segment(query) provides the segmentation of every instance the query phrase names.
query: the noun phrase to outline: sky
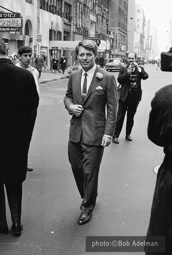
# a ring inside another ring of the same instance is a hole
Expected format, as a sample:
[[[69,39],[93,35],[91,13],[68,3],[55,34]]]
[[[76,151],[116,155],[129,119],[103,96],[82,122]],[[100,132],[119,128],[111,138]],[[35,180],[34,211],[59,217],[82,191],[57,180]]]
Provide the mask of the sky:
[[[158,32],[158,45],[160,50],[166,50],[168,35],[169,25],[169,21],[172,17],[172,0],[136,0],[136,4],[141,4],[144,10],[144,11],[146,18],[147,19],[151,20],[151,26],[157,28]]]

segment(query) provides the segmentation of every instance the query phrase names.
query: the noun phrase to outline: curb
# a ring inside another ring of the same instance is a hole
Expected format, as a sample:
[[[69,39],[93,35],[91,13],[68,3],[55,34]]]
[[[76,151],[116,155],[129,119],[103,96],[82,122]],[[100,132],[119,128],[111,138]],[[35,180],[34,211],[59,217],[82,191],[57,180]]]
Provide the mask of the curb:
[[[69,74],[68,76],[66,76],[58,78],[46,80],[40,81],[39,84],[44,84],[50,82],[56,81],[61,79],[65,79],[69,78]]]

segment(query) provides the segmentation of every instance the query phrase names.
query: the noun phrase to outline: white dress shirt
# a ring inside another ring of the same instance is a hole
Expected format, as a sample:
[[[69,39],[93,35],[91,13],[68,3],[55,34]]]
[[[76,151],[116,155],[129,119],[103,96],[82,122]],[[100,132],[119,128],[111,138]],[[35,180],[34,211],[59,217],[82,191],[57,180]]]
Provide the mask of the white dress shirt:
[[[87,93],[90,86],[92,80],[96,69],[96,65],[94,65],[89,71],[85,72],[84,70],[82,71],[81,80],[81,93],[83,89],[83,85],[85,77],[85,73],[87,73]]]

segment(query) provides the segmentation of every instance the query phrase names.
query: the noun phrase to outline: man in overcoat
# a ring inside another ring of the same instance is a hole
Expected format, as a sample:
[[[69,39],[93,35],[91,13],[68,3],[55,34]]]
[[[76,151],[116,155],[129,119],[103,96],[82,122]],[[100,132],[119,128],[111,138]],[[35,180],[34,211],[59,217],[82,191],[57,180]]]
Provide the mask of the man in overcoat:
[[[117,102],[117,95],[116,82],[114,76],[95,65],[95,61],[97,50],[97,45],[92,40],[84,40],[79,43],[76,49],[77,56],[82,67],[83,68],[72,73],[69,79],[68,86],[64,102],[67,109],[72,116],[70,123],[70,130],[68,148],[69,159],[77,186],[82,199],[81,208],[81,214],[78,221],[79,226],[86,223],[91,219],[93,210],[96,203],[98,184],[98,177],[100,165],[102,159],[104,148],[110,144],[116,120]]]
[[[164,148],[164,158],[158,172],[152,205],[150,220],[147,235],[147,240],[149,241],[151,237],[160,237],[165,238],[165,251],[157,253],[152,250],[147,249],[146,255],[157,255],[155,254],[164,255],[172,255],[172,86],[171,84],[164,87],[157,91],[151,103],[151,109],[149,117],[148,128],[148,138],[156,145]]]
[[[21,221],[22,195],[22,183],[26,178],[28,154],[30,140],[34,126],[35,118],[39,101],[39,98],[34,79],[32,74],[28,71],[15,66],[7,56],[7,50],[5,42],[1,38],[0,43],[0,234],[8,234],[9,231],[6,217],[5,190],[6,190],[12,221],[12,230],[15,236],[20,235],[23,229]]]
[[[138,105],[141,100],[142,95],[141,82],[142,79],[145,80],[148,78],[148,74],[144,69],[142,66],[138,66],[136,62],[136,55],[134,52],[130,52],[129,54],[128,52],[128,61],[127,65],[121,65],[120,71],[117,79],[121,87],[121,89],[119,99],[119,104],[117,117],[117,121],[114,134],[113,137],[113,142],[117,144],[119,144],[119,142],[118,138],[121,132],[123,125],[126,112],[127,113],[126,128],[126,134],[125,139],[128,141],[132,141],[131,134],[134,123],[134,117],[137,110]]]

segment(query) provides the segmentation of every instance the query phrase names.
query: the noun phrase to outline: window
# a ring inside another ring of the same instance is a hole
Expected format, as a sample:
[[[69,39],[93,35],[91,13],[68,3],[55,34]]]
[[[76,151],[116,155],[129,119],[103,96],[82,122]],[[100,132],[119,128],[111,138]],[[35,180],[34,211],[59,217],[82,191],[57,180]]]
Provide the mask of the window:
[[[71,5],[66,3],[64,5],[64,17],[69,20],[70,20],[71,16]]]

